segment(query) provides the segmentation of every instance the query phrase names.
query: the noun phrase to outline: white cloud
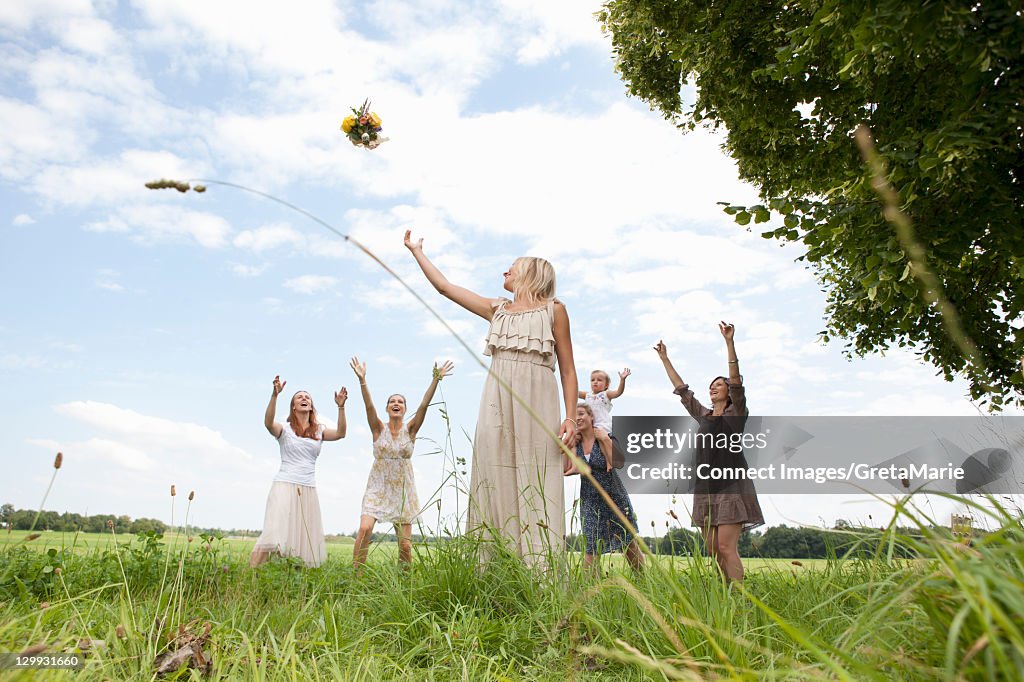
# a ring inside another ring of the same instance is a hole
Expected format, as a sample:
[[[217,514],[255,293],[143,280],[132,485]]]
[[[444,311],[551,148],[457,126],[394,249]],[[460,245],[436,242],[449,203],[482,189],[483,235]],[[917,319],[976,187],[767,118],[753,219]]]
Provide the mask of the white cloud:
[[[266,265],[257,266],[235,263],[232,266],[232,273],[240,277],[257,277],[261,275],[266,271],[267,267]]]
[[[103,232],[131,232],[137,240],[144,242],[153,242],[191,240],[206,248],[219,248],[226,245],[231,228],[225,219],[217,215],[171,206],[137,204],[126,206],[117,210],[108,220],[85,224],[86,231]]]
[[[30,184],[31,189],[53,203],[78,207],[99,206],[119,206],[129,203],[164,201],[198,202],[197,195],[179,196],[175,190],[149,190],[144,185],[148,180],[189,177],[202,171],[202,167],[168,152],[136,149],[126,149],[115,158],[90,161],[73,165],[51,164],[34,176]]]
[[[284,287],[297,293],[310,295],[323,290],[329,289],[335,285],[337,281],[335,277],[320,275],[306,275],[289,279],[284,282]]]
[[[84,349],[82,345],[66,342],[57,341],[49,343],[49,347],[55,349],[75,353],[81,353]]]
[[[27,439],[27,442],[50,450],[63,452],[67,463],[90,462],[96,462],[113,464],[120,468],[138,471],[149,471],[156,468],[156,462],[142,450],[124,444],[117,441],[100,438],[91,438],[85,441],[61,443],[51,440]]]
[[[70,366],[68,363],[55,361],[51,358],[35,354],[8,353],[0,355],[0,367],[9,370],[41,370],[64,369]]]
[[[562,0],[556,3],[545,0],[500,0],[503,14],[519,24],[522,29],[519,39],[522,43],[517,50],[518,60],[523,63],[534,64],[562,53],[569,48],[581,45],[603,48],[611,41],[603,37],[594,13],[601,9],[601,3],[588,0]]]
[[[112,404],[92,401],[76,401],[58,405],[55,409],[60,414],[84,423],[102,431],[118,435],[123,439],[130,439],[133,447],[149,450],[157,449],[189,450],[207,457],[226,457],[236,460],[251,460],[251,455],[244,450],[228,442],[220,433],[208,427],[193,423],[173,421],[165,418],[145,415]]]
[[[288,223],[276,223],[262,226],[253,230],[245,230],[237,234],[233,241],[234,246],[257,253],[285,246],[290,246],[297,249],[303,247],[306,242],[305,237]]]
[[[12,220],[12,226],[24,226],[34,224],[36,221],[30,215],[22,213],[15,216]]]
[[[0,123],[8,133],[0,137],[0,177],[14,181],[23,181],[44,163],[71,162],[80,160],[84,151],[94,134],[87,129],[72,129],[65,125],[60,115],[21,101],[0,97]]]

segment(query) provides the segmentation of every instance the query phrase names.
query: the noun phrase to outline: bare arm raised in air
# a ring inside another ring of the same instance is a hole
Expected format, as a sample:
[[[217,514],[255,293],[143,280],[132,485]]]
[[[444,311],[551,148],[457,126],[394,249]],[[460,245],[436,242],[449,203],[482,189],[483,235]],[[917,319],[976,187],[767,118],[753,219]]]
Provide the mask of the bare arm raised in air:
[[[742,384],[742,376],[739,371],[738,360],[734,344],[735,328],[733,324],[721,321],[718,325],[726,344],[728,359],[729,393],[734,406],[738,413],[745,414],[747,410],[745,396],[745,390]]]
[[[626,378],[631,375],[631,371],[629,368],[625,368],[619,373],[620,381],[618,387],[613,390],[609,390],[606,394],[609,400],[615,399],[621,396],[625,389]]]
[[[426,256],[423,251],[423,239],[414,242],[411,235],[411,230],[407,230],[405,234],[404,243],[413,255],[427,279],[439,293],[469,311],[489,321],[493,317],[494,305],[499,299],[489,298],[482,296],[463,287],[451,283]]]
[[[279,376],[274,376],[272,394],[268,405],[265,412],[264,424],[267,429],[274,438],[279,438],[284,427],[279,423],[275,421],[277,398],[286,383],[281,381]]]
[[[360,363],[357,356],[351,359],[350,365],[357,376],[360,384],[361,394],[365,407],[368,426],[370,427],[374,442],[379,437],[383,430],[384,425],[380,420],[375,410],[369,390],[366,381],[366,362]]]
[[[435,364],[433,368],[432,380],[422,400],[413,417],[409,422],[407,427],[410,438],[415,439],[416,435],[424,420],[427,410],[439,383],[444,377],[450,375],[454,366],[450,361],[446,361],[439,369]]]
[[[339,440],[345,437],[347,430],[347,425],[345,411],[345,404],[348,398],[347,387],[342,387],[339,391],[335,393],[335,402],[338,408],[338,415],[336,428],[325,428],[322,437],[324,441],[334,441]]]
[[[692,417],[698,418],[704,415],[708,411],[695,397],[693,393],[675,369],[668,357],[667,352],[667,348],[663,341],[659,340],[654,348],[662,361],[665,371],[673,385],[674,391],[680,398],[684,406]]]

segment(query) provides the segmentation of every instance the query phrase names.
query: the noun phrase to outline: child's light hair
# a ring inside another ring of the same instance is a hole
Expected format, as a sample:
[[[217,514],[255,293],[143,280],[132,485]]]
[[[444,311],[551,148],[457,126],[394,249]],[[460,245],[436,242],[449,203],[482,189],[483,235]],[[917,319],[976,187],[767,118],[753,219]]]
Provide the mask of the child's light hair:
[[[555,270],[551,264],[543,258],[526,256],[518,258],[514,261],[513,266],[517,272],[514,287],[516,296],[520,297],[528,303],[533,303],[554,298],[556,286]]]
[[[598,369],[591,372],[591,379],[596,375],[602,376],[605,381],[606,385],[610,387],[610,377],[607,372]]]

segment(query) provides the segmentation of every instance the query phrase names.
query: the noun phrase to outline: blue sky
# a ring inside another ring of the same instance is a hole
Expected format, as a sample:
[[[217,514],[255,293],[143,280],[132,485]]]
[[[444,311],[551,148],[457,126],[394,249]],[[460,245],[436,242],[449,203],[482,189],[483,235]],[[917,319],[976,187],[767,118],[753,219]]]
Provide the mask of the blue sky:
[[[193,515],[198,525],[257,528],[278,459],[277,446],[261,425],[274,374],[311,393],[323,415],[332,416],[332,390],[356,386],[347,359],[359,354],[378,404],[392,391],[419,400],[435,360],[454,359],[457,374],[442,384],[457,456],[468,456],[484,372],[476,363],[486,325],[429,291],[401,242],[406,226],[425,239],[425,250],[452,280],[488,295],[501,294],[501,272],[520,254],[540,255],[554,262],[570,316],[580,381],[594,368],[634,372],[613,414],[676,414],[681,410],[650,346],[663,337],[682,376],[699,385],[727,371],[717,320],[733,321],[751,409],[766,414],[975,414],[962,382],[946,383],[907,352],[846,362],[838,344],[820,346],[824,297],[792,247],[782,248],[734,225],[715,202],[751,203],[755,198],[708,130],[682,135],[624,92],[595,19],[596,2],[525,0],[262,3],[74,0],[7,0],[0,5],[0,206],[0,283],[0,376],[4,377],[1,501],[33,508],[44,491],[55,451],[66,454],[48,509],[169,518],[168,488],[197,491]],[[370,435],[354,390],[347,439],[324,446],[317,478],[327,532],[353,531],[370,462]],[[142,183],[160,177],[213,178],[246,184],[297,203],[365,243],[435,305],[476,352],[470,357],[396,282],[352,246],[279,205],[215,185],[205,195],[147,191]],[[878,519],[883,505],[854,497],[775,497],[761,500],[769,524]],[[351,147],[337,128],[343,116],[369,96],[391,140],[373,153]],[[427,440],[443,441],[444,423],[432,410],[418,444],[415,465],[421,498],[427,500],[452,468]],[[663,530],[671,500],[646,495],[635,500],[642,528]],[[456,514],[455,497],[442,493],[441,524]],[[567,504],[579,484],[567,482]],[[436,512],[422,520],[436,528]]]

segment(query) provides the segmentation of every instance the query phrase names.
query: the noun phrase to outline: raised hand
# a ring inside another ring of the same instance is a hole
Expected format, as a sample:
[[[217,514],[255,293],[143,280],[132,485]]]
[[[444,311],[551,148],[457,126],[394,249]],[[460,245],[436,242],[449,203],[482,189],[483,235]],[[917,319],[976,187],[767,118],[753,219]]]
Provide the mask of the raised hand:
[[[667,348],[663,341],[659,339],[659,341],[654,347],[654,349],[657,353],[659,357],[663,360],[667,359]]]
[[[629,376],[631,375],[631,370],[627,367],[622,370],[619,374],[620,379],[624,380]]]
[[[343,386],[338,392],[335,392],[335,401],[336,405],[340,408],[344,407],[346,400],[347,402],[348,395],[347,388]]]
[[[282,382],[279,376],[275,376],[273,383],[273,397],[279,395],[282,391],[287,382],[286,381]]]
[[[404,244],[410,251],[414,251],[418,249],[422,249],[423,242],[423,238],[420,238],[417,242],[413,242],[411,235],[411,230],[406,230],[404,238]]]
[[[433,378],[439,381],[443,379],[443,378],[452,374],[455,365],[450,361],[447,361],[439,368],[435,362],[433,369]]]
[[[366,371],[366,363],[364,362],[360,363],[359,358],[354,355],[350,362],[350,365],[360,382],[361,383],[365,383]]]
[[[720,321],[719,325],[719,329],[722,335],[726,341],[732,341],[734,337],[735,328],[733,324]]]

